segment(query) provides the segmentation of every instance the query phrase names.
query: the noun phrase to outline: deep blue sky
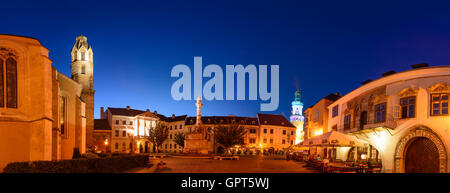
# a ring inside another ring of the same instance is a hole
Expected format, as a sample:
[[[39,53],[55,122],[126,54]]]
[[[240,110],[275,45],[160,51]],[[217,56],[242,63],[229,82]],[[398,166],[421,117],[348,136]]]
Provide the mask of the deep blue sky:
[[[170,95],[171,84],[177,79],[170,78],[171,68],[177,64],[188,64],[193,70],[193,56],[203,56],[203,64],[217,64],[223,67],[228,64],[280,64],[280,105],[278,111],[272,112],[289,114],[294,91],[299,87],[303,92],[304,106],[310,106],[329,93],[339,92],[346,93],[358,87],[363,80],[379,78],[381,73],[391,70],[400,71],[409,69],[412,64],[427,62],[431,65],[450,65],[450,5],[441,2],[381,1],[192,1],[138,1],[129,0],[120,2],[106,1],[72,1],[68,2],[24,1],[2,1],[0,33],[28,36],[36,38],[48,49],[54,66],[63,73],[70,76],[70,51],[77,35],[84,34],[94,50],[94,77],[96,118],[100,107],[123,107],[130,104],[131,108],[156,110],[165,115],[178,114],[195,115],[194,101],[175,102]],[[260,101],[204,101],[203,115],[228,115],[255,116],[259,109]]]

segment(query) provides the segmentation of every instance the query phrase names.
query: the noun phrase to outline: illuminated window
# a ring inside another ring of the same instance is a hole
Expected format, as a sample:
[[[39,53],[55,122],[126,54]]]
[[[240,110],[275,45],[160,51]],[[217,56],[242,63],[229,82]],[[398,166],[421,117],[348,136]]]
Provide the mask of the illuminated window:
[[[125,137],[126,135],[126,131],[122,131],[122,137]]]
[[[375,123],[384,122],[386,118],[386,103],[382,103],[375,105]]]
[[[444,94],[432,94],[431,97],[431,105],[432,103],[431,111],[431,115],[435,116],[442,115],[447,115],[449,114],[448,110],[448,106],[449,100],[448,101],[449,96],[450,95],[446,93]]]
[[[115,136],[118,137],[119,137],[119,130],[115,130]]]
[[[416,97],[414,96],[410,97],[408,97],[402,98],[400,99],[401,113],[401,118],[410,118],[415,117],[415,109]]]
[[[8,58],[5,63],[5,61],[1,59],[0,60],[0,107],[15,108],[17,108],[17,64],[16,60],[12,58]]]
[[[65,135],[66,133],[66,116],[67,111],[66,106],[66,98],[62,96],[60,98],[60,129],[61,135]]]
[[[349,114],[350,115],[346,115],[344,118],[344,130],[346,130],[350,129],[351,125],[351,115]]]

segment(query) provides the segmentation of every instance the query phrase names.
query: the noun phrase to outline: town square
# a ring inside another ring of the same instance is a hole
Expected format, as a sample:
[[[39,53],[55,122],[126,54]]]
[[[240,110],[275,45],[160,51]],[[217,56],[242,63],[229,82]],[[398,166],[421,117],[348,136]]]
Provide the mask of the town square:
[[[410,4],[412,10],[423,13],[415,15],[399,14],[401,5],[366,7],[336,5],[340,9],[311,3],[287,2],[276,4],[270,1],[233,3],[217,2],[177,2],[189,8],[179,10],[166,2],[132,2],[124,7],[120,4],[84,3],[69,2],[20,5],[9,1],[12,8],[25,7],[19,10],[21,17],[8,19],[0,30],[0,173],[20,173],[141,173],[153,175],[229,173],[234,174],[311,173],[353,175],[379,175],[389,173],[450,173],[450,119],[449,108],[450,82],[450,26],[450,9],[444,6]],[[268,186],[270,178],[237,178],[227,182],[233,186],[244,182],[264,187]],[[182,182],[187,187],[204,186],[210,188],[219,185],[213,180],[189,178]],[[51,17],[35,10],[34,5],[56,15]],[[43,23],[37,24],[31,18],[37,18]]]

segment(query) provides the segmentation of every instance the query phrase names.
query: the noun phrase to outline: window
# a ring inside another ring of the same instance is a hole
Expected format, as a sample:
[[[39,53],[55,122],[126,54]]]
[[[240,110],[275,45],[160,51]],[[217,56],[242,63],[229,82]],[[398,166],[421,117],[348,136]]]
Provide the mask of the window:
[[[177,128],[177,125],[175,125],[174,130],[178,129]]]
[[[180,124],[179,129],[182,129],[182,125],[181,126]]]
[[[172,126],[171,127],[170,125],[169,130],[172,130]]]
[[[81,69],[81,74],[86,74],[86,68],[85,64],[82,64]]]
[[[116,150],[119,149],[119,144],[117,143],[115,143],[115,148]]]
[[[283,132],[283,135],[286,135],[286,130],[283,130],[282,134]]]
[[[129,149],[132,150],[132,143],[130,141],[129,145]]]
[[[338,114],[338,107],[340,106],[337,105],[333,107],[332,110],[332,117],[336,117]]]
[[[170,143],[169,148],[172,149],[172,144],[171,145]]]
[[[119,120],[116,120],[116,124],[118,125],[119,124]]]
[[[349,114],[350,115],[346,115],[344,118],[344,130],[347,130],[351,128],[351,115]]]
[[[273,139],[270,139],[270,144],[273,144]]]
[[[61,135],[65,135],[66,133],[66,115],[67,111],[66,106],[66,98],[62,96],[60,98],[60,127]]]
[[[267,139],[265,137],[263,140],[263,143],[267,143]]]
[[[123,121],[123,125],[126,125],[126,121],[124,119]]]
[[[262,130],[265,132],[263,133],[267,133],[267,129]]]
[[[122,136],[125,137],[126,137],[126,131],[122,131]]]
[[[386,118],[386,103],[383,103],[375,105],[375,123],[384,122]]]
[[[165,144],[165,149],[169,149],[167,147],[167,144]]]
[[[174,149],[178,148],[177,147],[177,144],[174,144]]]
[[[432,99],[432,108],[431,106],[432,111],[431,112],[433,116],[440,115],[448,115],[448,101],[449,94],[445,94],[432,94],[431,101]]]
[[[119,130],[115,130],[115,136],[118,137],[119,137]]]
[[[282,142],[282,144],[285,144],[285,139],[283,139]]]
[[[256,133],[256,129],[250,129],[250,133]]]
[[[270,134],[273,134],[274,132],[274,130],[272,129],[270,129]]]
[[[132,125],[133,123],[131,120],[129,124]]]
[[[411,118],[415,117],[415,102],[416,102],[415,98],[417,97],[413,96],[410,96],[412,97],[408,97],[402,98],[400,99],[401,113],[401,118]]]
[[[292,145],[294,143],[292,139],[290,144]]]
[[[126,150],[126,143],[124,143],[126,142],[122,143],[122,150]]]
[[[172,139],[172,135],[171,133],[169,138]]]
[[[250,138],[249,141],[249,143],[253,144],[256,143],[256,139],[254,138]]]
[[[0,107],[15,108],[17,108],[17,64],[16,60],[10,57],[11,58],[6,59],[6,63],[4,60],[0,59]]]
[[[86,56],[84,51],[82,52],[81,53],[81,58],[84,62],[86,60]]]
[[[319,117],[319,110],[316,110],[315,113],[315,119],[318,119]]]
[[[294,131],[291,131],[291,135],[294,135]]]

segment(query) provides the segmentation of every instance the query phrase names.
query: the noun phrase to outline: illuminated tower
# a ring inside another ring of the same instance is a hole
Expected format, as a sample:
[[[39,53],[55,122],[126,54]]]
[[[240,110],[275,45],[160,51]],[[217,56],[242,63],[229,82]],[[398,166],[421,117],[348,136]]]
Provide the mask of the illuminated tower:
[[[202,124],[201,117],[201,107],[203,106],[201,97],[199,96],[198,96],[196,104],[197,110],[197,118],[196,125],[200,125]]]
[[[304,137],[303,126],[304,121],[304,117],[302,111],[303,107],[303,103],[301,101],[301,94],[299,90],[298,89],[295,93],[295,99],[292,103],[292,110],[290,118],[291,123],[297,128],[296,131],[296,135],[295,144],[299,143],[299,142],[303,141]]]
[[[93,90],[93,52],[91,46],[87,42],[87,37],[83,36],[76,37],[76,42],[71,51],[71,71],[72,79],[82,85],[82,90],[81,97],[85,104],[86,128],[86,145],[88,148],[92,145],[93,139],[94,117],[94,98],[95,90]]]

